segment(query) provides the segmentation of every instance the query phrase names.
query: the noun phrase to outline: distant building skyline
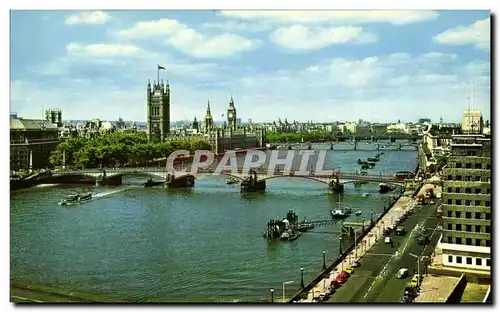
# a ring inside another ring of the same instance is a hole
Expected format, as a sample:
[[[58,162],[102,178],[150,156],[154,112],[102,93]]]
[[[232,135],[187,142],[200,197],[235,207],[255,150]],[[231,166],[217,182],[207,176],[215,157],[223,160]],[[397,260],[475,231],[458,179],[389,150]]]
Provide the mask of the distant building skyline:
[[[66,119],[117,119],[119,114],[126,120],[147,121],[144,105],[147,79],[156,76],[156,67],[159,63],[167,69],[160,73],[160,79],[169,80],[171,88],[171,120],[192,120],[193,116],[204,119],[200,109],[210,100],[214,117],[226,112],[226,105],[232,93],[238,108],[238,115],[244,120],[265,121],[285,117],[291,120],[306,120],[323,121],[364,119],[372,122],[395,121],[415,121],[419,118],[438,120],[442,116],[451,121],[459,121],[471,95],[470,84],[474,81],[474,109],[481,110],[485,120],[490,119],[490,30],[489,11],[393,11],[331,11],[290,13],[286,11],[248,13],[244,11],[108,11],[103,12],[59,11],[11,11],[11,109],[26,117],[39,117],[43,107],[61,107]],[[37,53],[32,53],[32,46],[37,46]]]

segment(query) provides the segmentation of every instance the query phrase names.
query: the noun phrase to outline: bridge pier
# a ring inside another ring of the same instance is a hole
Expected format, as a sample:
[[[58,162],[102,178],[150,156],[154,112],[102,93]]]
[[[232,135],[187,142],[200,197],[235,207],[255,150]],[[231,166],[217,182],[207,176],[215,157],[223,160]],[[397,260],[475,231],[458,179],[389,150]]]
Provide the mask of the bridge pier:
[[[95,184],[96,187],[102,186],[117,185],[121,185],[122,183],[122,176],[119,175],[111,177],[106,177],[105,175],[97,178]]]
[[[331,181],[329,184],[330,189],[335,193],[339,194],[344,192],[344,185],[340,183],[337,181]]]
[[[330,150],[333,150],[334,148],[333,143],[330,143]]]

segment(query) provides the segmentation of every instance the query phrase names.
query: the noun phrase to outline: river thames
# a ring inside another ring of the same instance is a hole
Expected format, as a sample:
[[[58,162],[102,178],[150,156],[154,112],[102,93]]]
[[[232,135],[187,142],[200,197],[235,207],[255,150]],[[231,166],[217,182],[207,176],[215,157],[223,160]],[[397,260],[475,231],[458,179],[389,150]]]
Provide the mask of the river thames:
[[[300,286],[300,267],[304,267],[304,279],[306,284],[319,273],[323,265],[322,250],[326,250],[327,262],[331,263],[337,257],[339,248],[339,225],[318,227],[291,242],[268,243],[262,236],[267,221],[279,215],[282,219],[290,209],[296,212],[300,219],[317,220],[332,219],[329,213],[339,196],[331,193],[326,184],[300,178],[280,178],[267,181],[267,188],[264,193],[240,194],[239,185],[226,185],[224,176],[200,175],[193,189],[144,188],[136,184],[138,177],[126,177],[133,185],[94,189],[94,193],[104,195],[84,204],[71,206],[61,206],[57,203],[63,195],[82,190],[82,186],[42,186],[11,192],[11,282],[22,285],[36,285],[129,301],[184,302],[221,302],[244,301],[261,302],[269,299],[269,288],[276,288],[275,298],[281,299],[283,281],[295,281],[287,286],[287,297],[291,296]],[[352,221],[370,218],[370,211],[381,213],[387,195],[378,194],[378,184],[353,185],[348,184],[340,198],[355,211],[362,210],[360,217],[353,214],[345,220]],[[391,174],[401,170],[414,170],[417,163],[417,153],[414,149],[407,151],[386,151],[371,173]],[[328,151],[324,169],[330,169],[340,166],[342,171],[353,172],[360,169],[355,160],[374,156],[376,151],[336,151]],[[369,197],[362,197],[362,193],[370,193]]]

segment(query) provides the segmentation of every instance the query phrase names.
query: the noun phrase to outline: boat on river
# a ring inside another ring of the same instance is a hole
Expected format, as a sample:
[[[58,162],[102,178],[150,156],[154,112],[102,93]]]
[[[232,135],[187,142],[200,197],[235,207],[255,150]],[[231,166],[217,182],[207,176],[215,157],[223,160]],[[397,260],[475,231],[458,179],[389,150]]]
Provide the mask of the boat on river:
[[[289,230],[287,231],[285,231],[280,237],[281,240],[290,241],[296,240],[297,238],[301,236],[301,233],[297,231]]]
[[[340,202],[340,196],[339,198],[339,202],[337,207],[332,210],[331,209],[331,213],[332,217],[337,218],[343,218],[348,216],[351,214],[352,210],[350,207]]]
[[[88,192],[69,195],[62,198],[60,202],[61,205],[66,205],[80,203],[90,200],[91,200],[93,195],[91,191],[88,191]]]
[[[240,182],[237,178],[231,177],[227,179],[226,180],[226,184],[230,185],[234,184],[238,184]]]

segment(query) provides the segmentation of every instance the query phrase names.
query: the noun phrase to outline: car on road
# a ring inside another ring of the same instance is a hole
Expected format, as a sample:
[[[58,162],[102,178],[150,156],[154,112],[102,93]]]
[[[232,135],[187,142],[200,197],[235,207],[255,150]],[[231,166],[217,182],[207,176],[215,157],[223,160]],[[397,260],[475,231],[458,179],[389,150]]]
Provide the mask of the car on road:
[[[352,275],[353,271],[354,273],[354,268],[352,267],[350,268],[348,268],[344,271],[346,272],[350,275]]]
[[[355,268],[360,267],[361,265],[359,261],[353,261],[351,264],[352,267]]]
[[[384,243],[389,244],[393,241],[392,240],[390,236],[386,236],[384,239]]]
[[[396,235],[400,236],[404,236],[406,233],[406,229],[402,226],[398,227],[397,226],[395,233]]]
[[[398,271],[396,275],[396,278],[401,279],[403,279],[407,277],[408,276],[408,272],[409,272],[407,268],[402,268],[399,270]]]
[[[429,242],[429,238],[428,235],[424,234],[420,234],[422,235],[419,235],[418,239],[418,243],[421,245],[425,245]]]

